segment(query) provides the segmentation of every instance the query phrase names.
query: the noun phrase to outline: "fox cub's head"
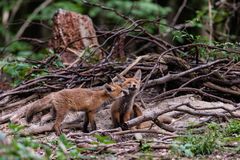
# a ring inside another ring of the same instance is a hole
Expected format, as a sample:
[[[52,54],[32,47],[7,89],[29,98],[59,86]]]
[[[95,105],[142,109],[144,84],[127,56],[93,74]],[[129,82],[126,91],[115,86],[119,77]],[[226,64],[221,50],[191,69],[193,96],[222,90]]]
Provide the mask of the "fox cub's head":
[[[134,77],[130,78],[126,78],[118,74],[117,75],[118,79],[120,82],[123,89],[128,89],[130,93],[136,92],[140,89],[141,81],[141,70],[139,70],[135,73]]]
[[[109,96],[114,99],[121,97],[125,94],[128,94],[128,90],[122,88],[120,85],[114,83],[112,84],[105,84],[104,87],[105,91],[107,94]]]

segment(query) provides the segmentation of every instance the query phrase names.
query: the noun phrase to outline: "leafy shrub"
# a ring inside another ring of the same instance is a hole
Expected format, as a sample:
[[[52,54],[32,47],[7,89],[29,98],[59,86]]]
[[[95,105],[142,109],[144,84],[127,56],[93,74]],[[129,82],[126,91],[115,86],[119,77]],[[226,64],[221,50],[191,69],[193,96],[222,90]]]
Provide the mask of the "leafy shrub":
[[[98,142],[94,142],[97,144],[99,143],[106,144],[112,144],[117,143],[115,141],[110,138],[112,137],[97,134],[94,136],[96,137]]]
[[[225,131],[227,136],[233,136],[234,135],[239,136],[240,134],[240,120],[230,120],[230,121],[226,127],[226,130]]]
[[[10,123],[8,126],[10,128],[13,135],[13,137],[10,141],[9,143],[0,144],[0,148],[1,157],[0,159],[22,159],[43,160],[48,159],[51,153],[49,146],[42,144],[34,140],[30,137],[20,137],[19,133],[23,128],[23,126]],[[1,139],[5,139],[6,139],[5,135],[3,134],[1,134]],[[0,143],[1,143],[1,140],[0,139]]]
[[[50,157],[60,160],[75,159],[90,159],[97,158],[94,156],[86,156],[80,153],[83,153],[81,152],[87,150],[87,148],[81,148],[77,147],[74,143],[67,139],[65,135],[61,135],[57,140],[50,141],[50,143],[57,147],[54,149],[52,148],[48,145],[33,139],[32,137],[21,137],[19,133],[24,127],[16,124],[10,123],[8,126],[13,136],[10,141],[11,142],[5,143],[4,144],[4,140],[6,140],[6,136],[0,132],[0,151],[1,155],[0,160],[3,159],[3,160],[8,159],[18,159],[41,160],[45,160],[50,159]]]
[[[157,17],[161,17],[161,22],[164,23],[165,21],[165,17],[171,12],[171,8],[169,7],[159,6],[161,5],[157,4],[152,0],[147,0],[129,1],[125,1],[107,0],[102,3],[98,0],[92,0],[91,3],[96,3],[101,4],[107,7],[112,8],[118,12],[122,13],[124,15],[128,16],[129,18],[136,19],[140,19],[153,20],[157,18]],[[107,11],[105,11],[98,7],[91,7],[91,8],[88,13],[91,17],[98,19],[101,19],[101,24],[105,24],[111,27],[111,25],[115,26],[116,24],[120,26],[125,25],[126,28],[126,23],[121,17],[117,15],[113,12]],[[147,30],[152,33],[159,29],[162,30],[164,26],[160,25],[158,26],[153,24],[149,24],[144,26],[146,30]]]
[[[140,145],[140,150],[144,152],[148,152],[152,150],[150,144],[149,144],[145,142]]]
[[[82,151],[87,149],[82,148],[78,148],[75,144],[68,140],[65,135],[61,135],[58,140],[56,144],[57,144],[56,155],[56,159],[60,160],[75,159],[89,159],[96,158],[93,156],[85,156],[81,154]]]
[[[11,77],[13,80],[13,84],[11,85],[15,86],[19,84],[23,79],[24,81],[25,76],[31,71],[32,67],[30,64],[21,62],[5,62],[5,64],[2,68],[3,72],[4,73]]]
[[[219,127],[217,124],[213,123],[212,123],[208,125],[208,129],[206,130],[204,134],[198,135],[192,134],[191,130],[186,136],[184,136],[179,138],[176,140],[178,141],[173,144],[172,149],[173,152],[183,156],[192,157],[196,155],[202,155],[211,154],[216,148],[220,146],[219,141],[219,140],[221,136],[218,132],[219,132]]]

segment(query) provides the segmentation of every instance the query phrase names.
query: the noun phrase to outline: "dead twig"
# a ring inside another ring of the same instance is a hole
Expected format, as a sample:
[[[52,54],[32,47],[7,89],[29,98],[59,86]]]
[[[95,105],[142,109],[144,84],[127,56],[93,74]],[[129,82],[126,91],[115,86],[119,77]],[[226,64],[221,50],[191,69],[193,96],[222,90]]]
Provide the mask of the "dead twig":
[[[222,87],[217,85],[210,82],[207,82],[203,84],[205,85],[205,86],[209,88],[214,89],[221,92],[231,94],[236,96],[240,96],[240,92],[232,90],[231,89]]]
[[[222,59],[218,60],[202,65],[196,67],[185,71],[177,74],[169,74],[163,77],[157,79],[151,80],[148,81],[146,87],[151,87],[156,85],[165,83],[169,81],[175,80],[181,77],[191,73],[199,70],[202,69],[209,67],[213,65],[215,65],[219,63],[222,63],[228,61],[225,59]]]
[[[166,109],[162,111],[158,110],[153,110],[146,113],[145,111],[144,115],[137,117],[128,121],[123,124],[123,128],[130,128],[146,121],[152,120],[152,121],[161,115],[174,110],[179,107],[184,105],[188,105],[190,103],[181,103],[183,104],[179,104],[172,106],[170,106]]]
[[[163,131],[159,131],[151,129],[151,130],[142,129],[139,129],[135,130],[131,130],[121,131],[115,132],[112,134],[117,135],[123,135],[127,134],[142,133],[148,133],[159,134],[169,135],[173,136],[171,135],[176,135],[176,134],[169,132]]]
[[[222,102],[231,104],[235,106],[236,106],[238,105],[230,100],[216,96],[205,92],[199,89],[194,88],[184,87],[185,88],[172,89],[174,90],[167,91],[149,100],[152,101],[156,101],[154,102],[162,100],[163,98],[164,97],[170,94],[172,94],[178,92],[191,92],[202,95],[202,96],[210,98],[221,101]]]
[[[15,102],[7,105],[3,107],[0,108],[0,111],[10,108],[18,106],[22,105],[20,106],[23,106],[24,105],[31,100],[37,98],[38,96],[34,94],[35,95],[32,95],[26,98]]]

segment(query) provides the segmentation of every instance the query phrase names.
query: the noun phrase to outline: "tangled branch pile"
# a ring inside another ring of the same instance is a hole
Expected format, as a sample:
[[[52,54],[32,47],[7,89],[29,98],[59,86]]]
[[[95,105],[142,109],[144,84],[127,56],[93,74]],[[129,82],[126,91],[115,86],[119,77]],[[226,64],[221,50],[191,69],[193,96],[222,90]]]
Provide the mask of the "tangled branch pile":
[[[240,82],[240,63],[230,59],[221,59],[209,61],[202,60],[198,53],[200,49],[205,51],[205,55],[214,52],[223,52],[226,54],[240,54],[239,50],[203,44],[191,44],[175,47],[162,40],[162,39],[147,32],[141,25],[141,21],[135,22],[123,16],[131,23],[130,27],[126,29],[122,29],[112,32],[100,32],[98,33],[108,37],[101,45],[97,46],[97,51],[100,47],[102,52],[107,52],[107,56],[103,57],[96,63],[89,63],[83,58],[84,52],[67,66],[62,68],[56,68],[52,65],[56,60],[57,55],[50,57],[45,60],[37,63],[38,68],[33,69],[22,83],[16,87],[0,94],[0,109],[2,113],[0,117],[0,124],[4,124],[10,121],[24,124],[24,113],[28,103],[40,98],[49,93],[66,88],[73,88],[78,86],[85,87],[97,87],[110,82],[110,78],[114,78],[117,72],[127,77],[131,77],[139,69],[143,72],[141,91],[137,99],[146,109],[143,116],[128,121],[125,125],[132,127],[142,122],[150,120],[162,128],[168,131],[177,131],[165,127],[158,119],[159,116],[167,113],[176,111],[189,114],[196,116],[231,118],[240,118],[239,110]],[[159,102],[190,93],[193,93],[200,96],[203,100],[211,102],[223,102],[225,105],[207,107],[195,105],[189,102],[183,102],[165,106],[165,108],[152,109],[152,106],[158,106]],[[130,55],[125,56],[124,49],[124,39],[131,38],[137,39],[134,45],[138,46],[140,41],[149,44],[141,48],[147,53],[140,52],[142,56]],[[60,55],[67,52],[76,52],[68,48],[77,40],[73,40],[67,45],[63,47],[59,43],[53,44],[61,48]],[[30,75],[47,69],[49,74],[32,79],[29,79]],[[44,131],[50,131],[52,123],[42,130],[34,131],[30,133],[40,133]],[[131,35],[131,31],[143,33],[146,38]],[[153,45],[160,52],[149,53]],[[102,48],[106,44],[110,45],[105,48],[111,48],[109,53]],[[194,56],[181,56],[185,53],[190,53]],[[125,132],[118,131],[115,135],[125,134]],[[114,46],[108,43],[114,38]],[[154,146],[161,148],[168,148],[168,146]],[[176,134],[165,132],[172,136],[176,136]],[[161,134],[157,130],[153,133]],[[145,129],[138,132],[147,132]],[[119,55],[120,61],[116,60]],[[89,60],[92,55],[90,53]],[[102,150],[107,150],[107,147]]]

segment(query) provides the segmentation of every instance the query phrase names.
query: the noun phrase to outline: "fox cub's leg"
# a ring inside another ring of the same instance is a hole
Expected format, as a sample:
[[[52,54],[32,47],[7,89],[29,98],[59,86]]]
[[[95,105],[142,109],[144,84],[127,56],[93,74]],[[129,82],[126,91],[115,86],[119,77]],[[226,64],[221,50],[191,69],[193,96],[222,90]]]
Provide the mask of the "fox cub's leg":
[[[95,121],[96,111],[95,110],[90,112],[88,113],[90,114],[88,114],[91,127],[92,131],[97,129],[96,122]]]
[[[57,135],[60,135],[61,134],[61,130],[60,126],[61,128],[61,123],[64,119],[67,112],[67,110],[63,108],[62,107],[60,111],[56,109],[56,118],[55,123],[53,127],[56,132]]]
[[[83,130],[82,131],[86,133],[90,132],[88,130],[89,119],[88,112],[86,112],[85,115],[84,123],[83,126]]]
[[[89,132],[88,127],[89,122],[90,122],[92,131],[97,129],[95,119],[96,111],[94,110],[95,111],[90,111],[86,112],[85,117],[83,128],[83,132],[87,132],[85,133]]]
[[[135,118],[143,115],[143,114],[140,108],[137,104],[134,104],[133,107],[133,111],[134,117],[132,118]],[[141,129],[142,127],[141,123],[135,127],[138,129]]]
[[[120,127],[120,113],[117,111],[112,111],[111,114],[112,121],[113,123],[113,127],[115,128]]]
[[[137,104],[134,104],[132,110],[129,110],[122,114],[121,113],[120,120],[121,127],[123,130],[127,130],[128,128],[127,129],[125,125],[123,125],[123,124],[133,118],[135,118],[139,116],[142,116],[143,114],[140,108]],[[135,127],[138,129],[142,128],[142,125],[140,124]]]
[[[129,120],[130,120],[132,111],[130,110],[128,111],[127,111],[123,114],[120,115],[120,122],[122,130],[127,130],[128,128],[127,129],[125,125],[122,125]]]
[[[43,125],[47,122],[55,119],[56,117],[56,112],[55,108],[51,108],[49,113],[43,116],[41,119],[40,125]]]

